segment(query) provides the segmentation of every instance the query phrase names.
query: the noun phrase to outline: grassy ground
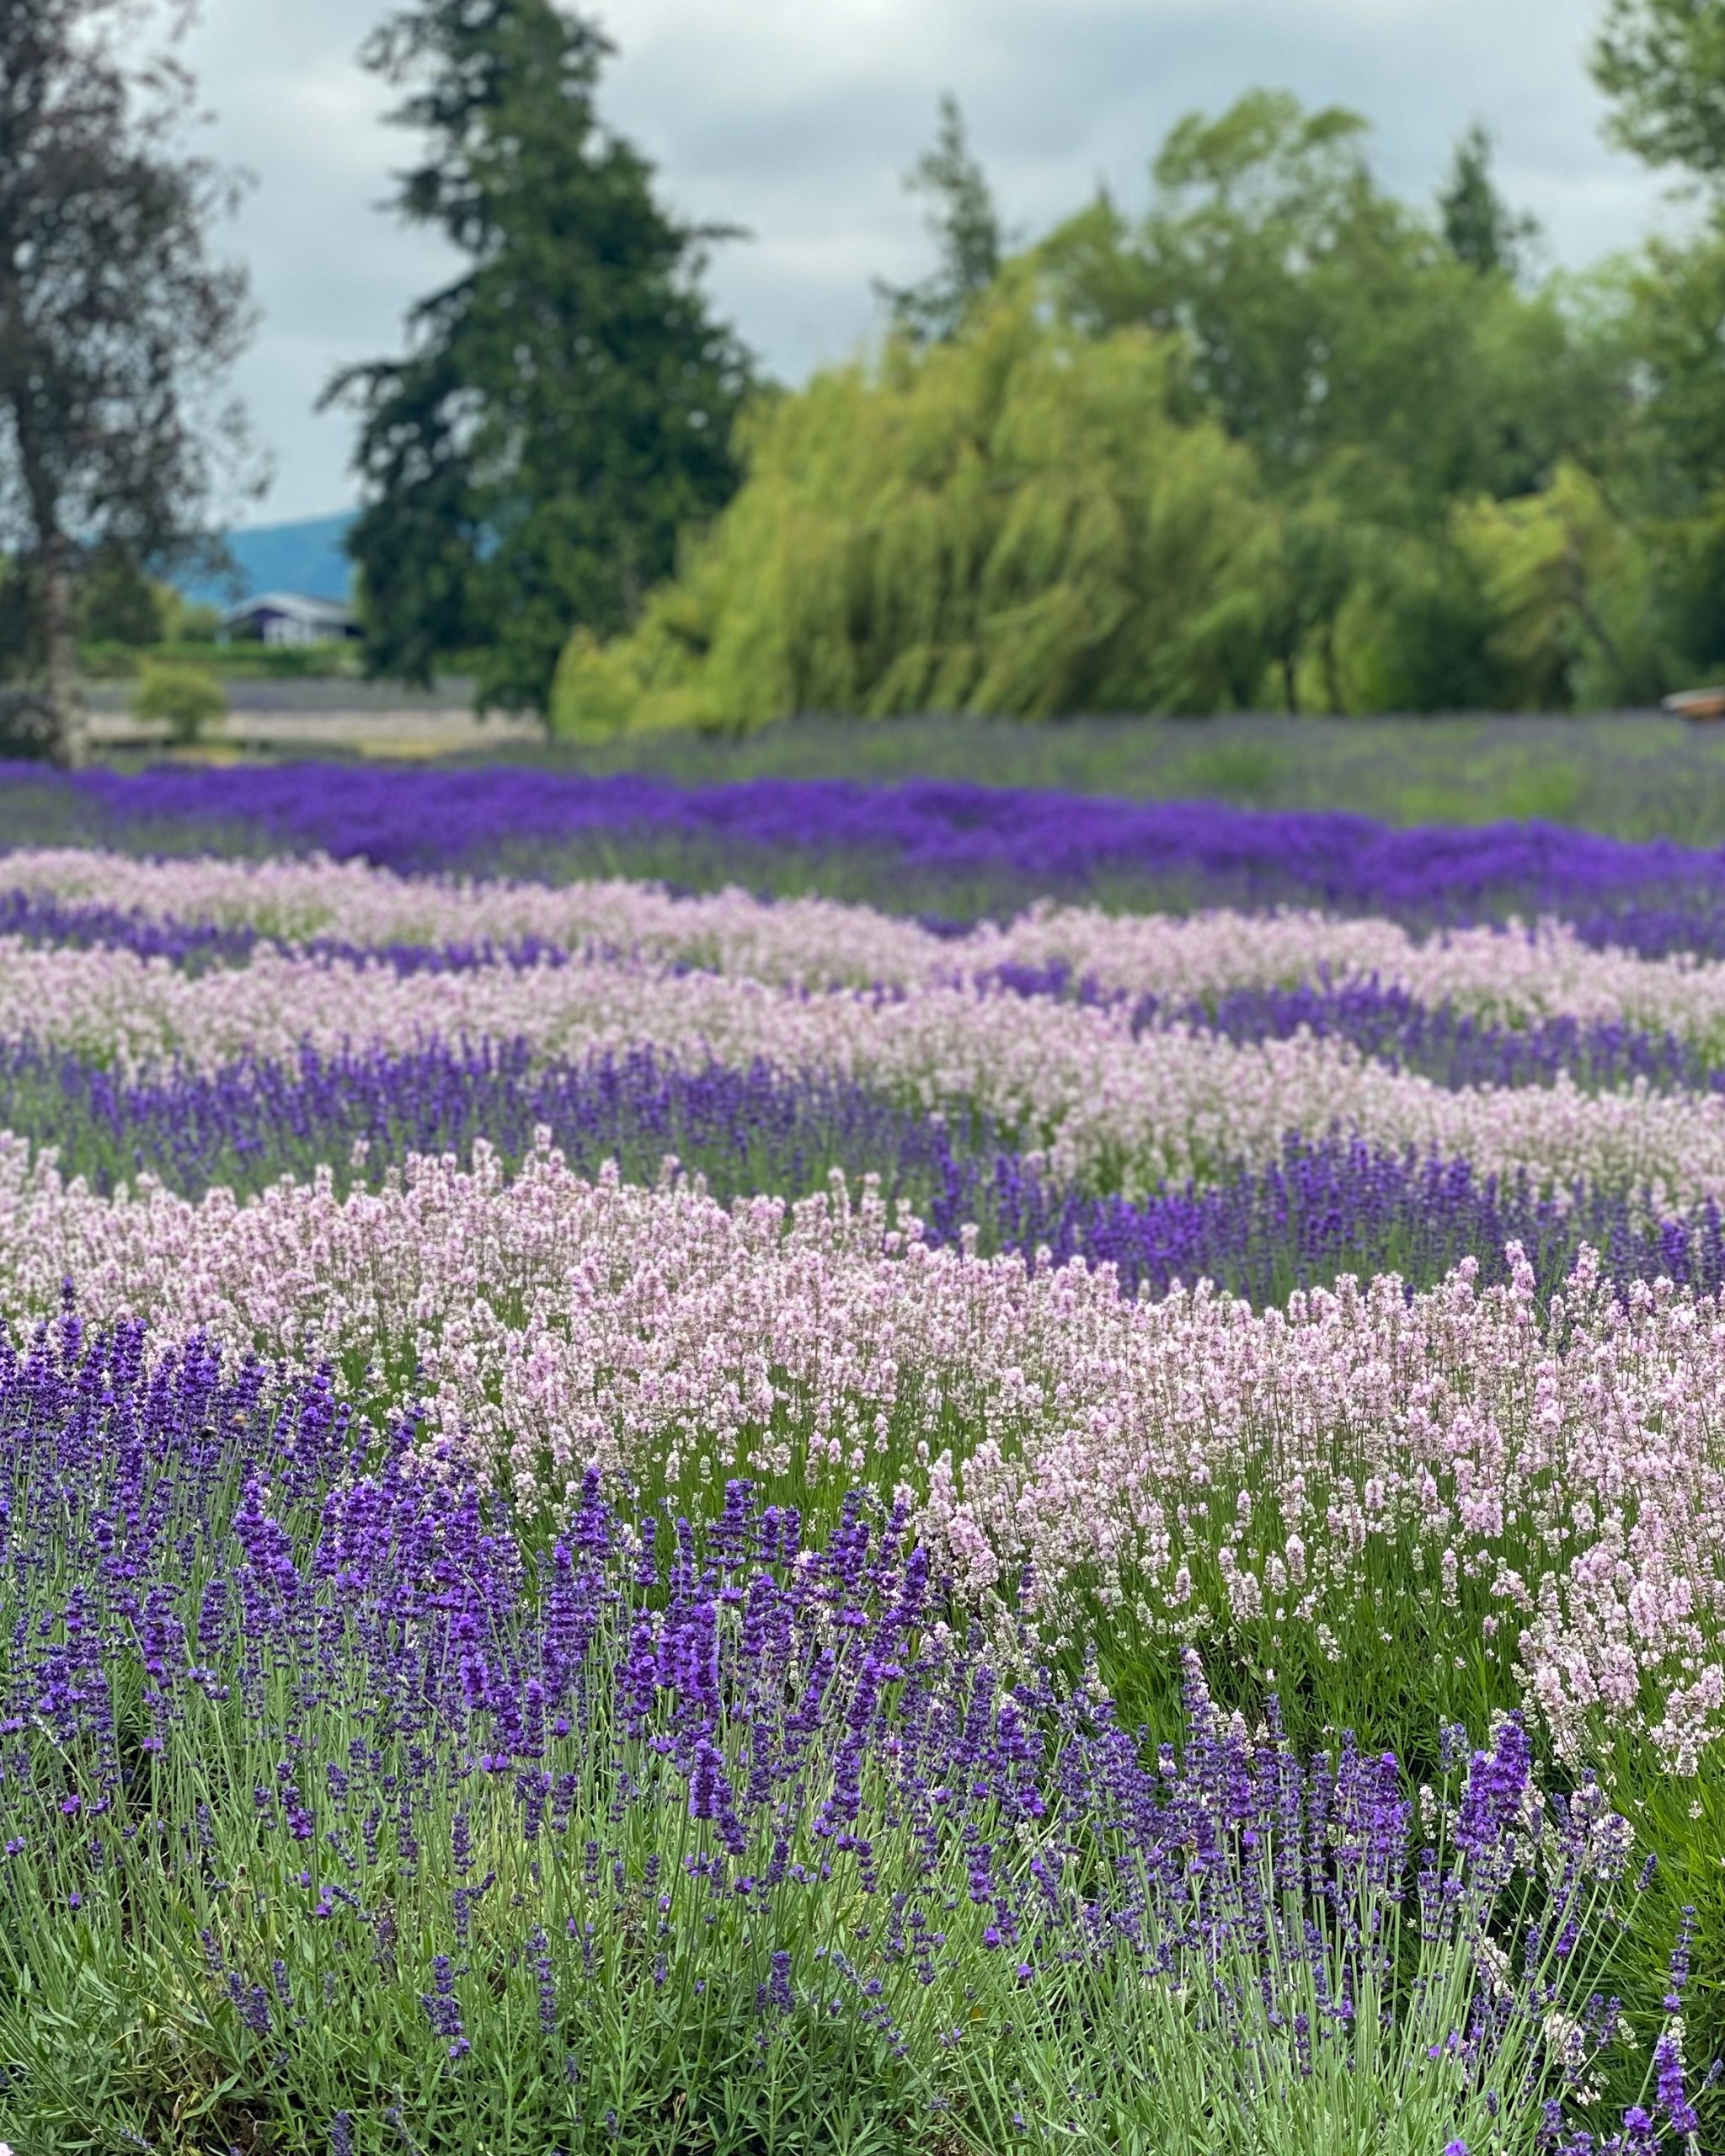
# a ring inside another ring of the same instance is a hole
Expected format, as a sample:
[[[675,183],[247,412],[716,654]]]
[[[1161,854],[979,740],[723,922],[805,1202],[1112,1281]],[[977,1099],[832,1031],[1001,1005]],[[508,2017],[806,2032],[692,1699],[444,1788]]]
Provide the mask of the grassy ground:
[[[1696,845],[1725,844],[1725,732],[1647,712],[1573,718],[1534,715],[1318,719],[1243,715],[1208,720],[1088,719],[1037,725],[949,717],[875,723],[803,719],[774,727],[738,742],[686,735],[641,736],[601,750],[499,748],[488,758],[596,771],[641,770],[697,782],[765,776],[843,776],[876,782],[943,777],[1153,798],[1218,798],[1247,806],[1353,809],[1400,824],[1477,823],[1500,819],[1546,819],[1640,839],[1664,835]]]
[[[599,772],[639,771],[701,783],[769,776],[836,776],[869,782],[948,778],[1151,798],[1212,798],[1246,806],[1349,809],[1403,825],[1536,819],[1641,839],[1664,836],[1699,846],[1725,845],[1725,729],[1690,725],[1653,712],[1571,718],[1519,714],[1339,720],[1245,715],[1206,720],[1083,719],[1037,725],[961,718],[921,718],[882,723],[801,718],[738,740],[686,734],[644,736],[587,750],[514,737],[495,723],[451,760]],[[383,753],[357,723],[350,742],[324,718],[300,730],[285,712],[273,728],[270,760],[292,755],[343,757]],[[155,754],[115,745],[104,752],[115,765],[133,768]]]

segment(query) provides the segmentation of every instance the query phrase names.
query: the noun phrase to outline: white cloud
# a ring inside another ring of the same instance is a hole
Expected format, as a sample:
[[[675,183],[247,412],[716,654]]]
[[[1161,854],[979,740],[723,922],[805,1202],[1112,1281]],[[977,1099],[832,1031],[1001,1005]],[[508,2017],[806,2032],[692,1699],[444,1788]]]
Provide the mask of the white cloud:
[[[930,136],[940,91],[957,92],[1009,220],[1033,232],[1081,202],[1103,179],[1127,205],[1142,201],[1148,159],[1171,123],[1193,107],[1218,108],[1254,83],[1285,85],[1309,101],[1355,105],[1375,123],[1375,157],[1386,182],[1411,195],[1429,194],[1462,127],[1478,117],[1495,131],[1506,189],[1543,220],[1557,259],[1575,264],[1633,243],[1660,212],[1657,183],[1600,140],[1601,105],[1583,67],[1595,10],[1574,0],[613,0],[598,11],[620,51],[603,83],[604,115],[656,161],[668,196],[685,216],[745,224],[755,237],[718,250],[709,281],[716,299],[772,370],[790,379],[853,350],[878,324],[868,279],[916,275],[926,263],[919,210],[898,182]],[[349,499],[350,419],[311,409],[334,367],[398,348],[403,309],[444,274],[449,259],[431,236],[406,232],[378,207],[409,147],[382,122],[392,93],[357,67],[357,46],[387,9],[379,0],[215,0],[191,49],[222,154],[250,166],[259,179],[230,239],[250,261],[265,320],[240,381],[279,472],[263,516],[312,515]]]

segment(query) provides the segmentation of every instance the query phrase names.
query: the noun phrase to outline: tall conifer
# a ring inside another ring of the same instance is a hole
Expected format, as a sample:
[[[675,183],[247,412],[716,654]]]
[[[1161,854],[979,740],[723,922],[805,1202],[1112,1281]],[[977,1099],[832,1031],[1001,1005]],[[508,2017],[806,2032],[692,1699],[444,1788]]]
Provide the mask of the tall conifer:
[[[410,310],[405,355],[346,370],[327,394],[356,403],[362,419],[355,462],[367,496],[349,544],[358,567],[371,660],[377,670],[425,680],[446,654],[473,652],[483,699],[510,708],[543,708],[558,654],[574,622],[611,633],[632,622],[648,587],[672,570],[678,530],[713,513],[735,487],[730,426],[748,378],[745,352],[713,318],[698,286],[705,243],[721,233],[679,221],[657,200],[650,167],[636,149],[601,125],[595,97],[609,43],[594,26],[549,0],[419,0],[390,19],[365,47],[364,62],[405,93],[393,119],[425,140],[423,160],[400,175],[393,205],[407,222],[441,231],[462,260],[452,280]]]

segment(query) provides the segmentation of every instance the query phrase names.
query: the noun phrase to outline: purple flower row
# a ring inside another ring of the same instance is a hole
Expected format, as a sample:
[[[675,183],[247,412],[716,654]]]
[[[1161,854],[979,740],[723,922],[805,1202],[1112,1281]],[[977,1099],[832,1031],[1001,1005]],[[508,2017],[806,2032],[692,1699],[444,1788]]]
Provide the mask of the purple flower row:
[[[134,1325],[91,1336],[70,1311],[21,1347],[0,1346],[0,1556],[13,1620],[0,1635],[0,2054],[10,2061],[0,2121],[63,2108],[70,2046],[96,2042],[83,2018],[41,2014],[68,1967],[146,2009],[171,2053],[191,2034],[256,2107],[302,2116],[312,2091],[351,2124],[406,2086],[434,2147],[573,2086],[604,2089],[619,2008],[651,2073],[749,2075],[772,2071],[774,2047],[840,2025],[858,2061],[921,2092],[1028,2111],[1032,2051],[1065,2068],[1034,2101],[1085,2104],[1121,2055],[1154,2088],[1158,2018],[1130,2004],[1166,1992],[1178,2042],[1242,2064],[1240,2095],[1334,2101],[1369,2045],[1371,2077],[1406,2072],[1461,2142],[1532,2116],[1510,2146],[1594,2149],[1565,2127],[1566,2098],[1603,2073],[1642,2099],[1609,2148],[1652,2150],[1697,2126],[1691,2082],[1669,2041],[1643,2079],[1616,2002],[1592,1986],[1620,1937],[1632,1835],[1591,1781],[1547,1798],[1517,1719],[1477,1750],[1445,1733],[1444,1816],[1420,1817],[1396,1758],[1354,1743],[1304,1763],[1281,1737],[1274,1700],[1258,1737],[1212,1707],[1194,1657],[1183,1666],[1183,1742],[1155,1748],[1090,1687],[1006,1669],[981,1640],[948,1630],[941,1585],[897,1515],[853,1495],[825,1540],[737,1481],[711,1521],[620,1518],[590,1476],[570,1524],[543,1549],[467,1483],[439,1481],[411,1460],[409,1420],[374,1430],[318,1374],[227,1372],[200,1342],[163,1353]],[[387,2074],[350,2038],[358,2028],[390,2032]],[[716,2017],[727,2036],[713,2070],[702,2041]]]
[[[260,948],[287,949],[287,940],[244,924],[190,921],[17,889],[0,893],[0,935],[58,947],[123,949],[141,958],[160,958],[195,972],[213,965],[242,965]],[[396,942],[368,947],[342,937],[317,935],[291,946],[309,957],[350,963],[378,963],[406,977],[425,972],[464,972],[504,963],[520,969],[570,963],[567,951],[530,935],[499,945],[488,940],[435,945]]]
[[[509,1161],[524,1156],[543,1125],[579,1172],[614,1158],[632,1179],[653,1182],[672,1155],[724,1198],[820,1187],[835,1168],[855,1182],[878,1174],[886,1196],[910,1203],[935,1242],[955,1242],[968,1221],[980,1225],[985,1246],[1114,1264],[1128,1293],[1208,1277],[1262,1305],[1346,1272],[1394,1270],[1422,1286],[1476,1255],[1487,1280],[1503,1276],[1506,1245],[1523,1244],[1542,1283],[1562,1280],[1583,1241],[1601,1251],[1607,1277],[1620,1283],[1664,1275],[1710,1292],[1725,1285],[1725,1220],[1716,1205],[1663,1219],[1622,1193],[1579,1184],[1555,1196],[1477,1172],[1466,1162],[1378,1149],[1348,1134],[1288,1138],[1278,1161],[1210,1187],[1167,1190],[1138,1202],[1081,1194],[1053,1183],[979,1119],[969,1125],[916,1114],[846,1080],[788,1077],[769,1065],[686,1070],[644,1050],[591,1064],[538,1065],[519,1042],[320,1054],[307,1048],[292,1067],[254,1063],[126,1084],[104,1065],[25,1043],[0,1050],[0,1121],[57,1150],[62,1168],[105,1192],[147,1171],[193,1197],[217,1182],[246,1191],[331,1161],[340,1173],[372,1179],[412,1153],[467,1155],[483,1136]]]
[[[1725,955],[1725,857],[1661,841],[1637,844],[1537,824],[1398,830],[1352,814],[1238,810],[1211,803],[1149,803],[942,782],[872,787],[851,782],[769,780],[686,788],[646,776],[592,777],[520,768],[445,771],[344,770],[336,786],[324,764],[157,770],[127,777],[104,771],[56,780],[23,766],[0,772],[0,835],[38,841],[47,829],[92,842],[325,851],[403,870],[499,869],[555,874],[636,869],[704,884],[730,879],[777,889],[806,889],[813,879],[896,910],[921,907],[948,915],[1011,910],[1052,891],[1186,905],[1306,903],[1424,923],[1561,912],[1588,937],[1655,954],[1681,949]]]
[[[1615,1088],[1641,1079],[1662,1090],[1725,1091],[1725,1070],[1708,1048],[1671,1033],[1559,1015],[1524,1026],[1505,1025],[1447,1003],[1428,1006],[1404,989],[1370,980],[1233,989],[1207,1001],[1144,996],[1134,1006],[1137,1029],[1172,1022],[1215,1032],[1239,1043],[1287,1038],[1300,1031],[1351,1043],[1374,1059],[1450,1086],[1548,1084],[1565,1072],[1583,1086]],[[117,948],[198,970],[212,964],[243,964],[259,947],[286,948],[284,940],[245,925],[190,921],[20,890],[0,893],[0,933],[58,947]],[[357,944],[343,938],[319,935],[293,947],[312,958],[382,963],[399,975],[467,972],[498,963],[521,969],[569,963],[569,953],[534,936],[506,942]],[[1027,996],[1051,995],[1093,1005],[1119,1001],[1121,996],[1060,963],[1045,967],[1001,966],[985,976],[990,985]]]
[[[1509,1026],[1450,1003],[1427,1004],[1401,987],[1372,979],[1335,984],[1320,981],[1231,989],[1207,999],[1139,998],[1131,1011],[1135,1031],[1173,1022],[1214,1033],[1241,1043],[1290,1038],[1300,1032],[1346,1043],[1394,1069],[1418,1073],[1450,1088],[1550,1084],[1564,1073],[1584,1086],[1616,1089],[1642,1080],[1663,1091],[1725,1091],[1725,1070],[1707,1047],[1674,1033],[1642,1028],[1619,1020],[1583,1020],[1564,1014]],[[1044,968],[1001,967],[989,976],[996,985],[1021,994],[1061,996],[1093,1005],[1127,1000],[1060,964]]]

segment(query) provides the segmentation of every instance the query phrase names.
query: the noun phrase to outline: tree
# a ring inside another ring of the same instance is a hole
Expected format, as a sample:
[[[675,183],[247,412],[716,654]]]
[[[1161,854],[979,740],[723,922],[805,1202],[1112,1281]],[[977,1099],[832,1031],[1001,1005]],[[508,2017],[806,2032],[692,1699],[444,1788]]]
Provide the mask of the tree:
[[[956,99],[948,93],[942,97],[936,144],[923,155],[905,180],[906,190],[933,198],[925,223],[937,248],[937,265],[929,277],[915,286],[895,287],[877,279],[876,292],[887,304],[894,329],[916,342],[943,342],[956,336],[974,304],[992,286],[1002,265],[1007,243],[995,202],[985,173],[969,151],[962,112]]]
[[[1592,71],[1599,86],[1616,102],[1609,130],[1617,141],[1655,166],[1679,166],[1714,189],[1725,187],[1725,12],[1712,0],[1610,0],[1605,23],[1592,53]]]
[[[1485,276],[1438,224],[1391,196],[1372,176],[1360,118],[1338,107],[1310,112],[1285,93],[1258,91],[1215,119],[1194,114],[1174,127],[1152,166],[1153,196],[1142,219],[1130,219],[1106,195],[1051,233],[1035,252],[1063,318],[1092,336],[1134,323],[1170,334],[1185,350],[1183,410],[1212,416],[1255,452],[1279,517],[1280,538],[1266,571],[1265,601],[1277,657],[1279,702],[1338,703],[1346,693],[1346,628],[1363,616],[1349,593],[1382,584],[1393,560],[1398,593],[1413,593],[1433,622],[1453,625],[1467,586],[1444,557],[1450,504],[1459,497],[1514,495],[1544,486],[1559,460],[1610,440],[1626,393],[1620,373],[1601,364],[1557,288],[1524,292],[1503,270],[1521,225],[1497,202],[1482,142],[1464,143],[1467,240],[1489,242],[1499,273]],[[1449,675],[1418,693],[1442,701]]]
[[[1135,225],[1105,198],[1053,232],[1037,250],[1063,312],[1093,334],[1132,321],[1178,334],[1190,354],[1188,380],[1194,401],[1256,450],[1273,486],[1343,487],[1355,515],[1439,527],[1452,494],[1537,486],[1567,445],[1564,404],[1573,387],[1564,321],[1547,297],[1489,290],[1433,226],[1377,185],[1365,153],[1365,122],[1339,107],[1309,112],[1285,93],[1252,92],[1217,119],[1194,114],[1176,125],[1153,164],[1155,190],[1146,215]]]
[[[1453,516],[1457,542],[1478,577],[1493,620],[1492,648],[1505,674],[1505,701],[1519,707],[1553,707],[1583,701],[1616,702],[1658,691],[1664,682],[1648,679],[1645,650],[1631,639],[1647,610],[1633,548],[1592,478],[1574,464],[1564,463],[1541,492],[1512,501],[1459,503]],[[1584,670],[1592,677],[1584,688],[1576,677]]]
[[[1525,269],[1529,248],[1539,234],[1538,222],[1530,215],[1512,211],[1497,188],[1492,170],[1492,140],[1482,125],[1474,123],[1458,142],[1449,177],[1439,193],[1438,204],[1444,237],[1455,258],[1481,274],[1517,279]]]
[[[372,670],[425,681],[445,653],[475,652],[482,698],[505,707],[544,709],[556,659],[574,622],[614,634],[634,619],[648,586],[671,571],[678,531],[717,511],[736,484],[729,430],[749,376],[746,357],[731,334],[711,318],[698,286],[705,243],[719,232],[678,222],[655,200],[650,168],[630,145],[601,129],[594,99],[607,40],[552,0],[419,0],[390,19],[365,47],[365,63],[408,93],[393,118],[428,138],[425,160],[402,175],[394,205],[408,222],[438,227],[467,260],[461,275],[411,310],[406,356],[346,370],[325,394],[355,403],[362,420],[355,461],[367,497],[350,536]]]
[[[168,614],[163,588],[151,580],[129,555],[122,552],[96,553],[87,561],[78,604],[78,634],[87,643],[142,647],[159,642],[165,633]]]
[[[681,577],[654,595],[635,633],[606,645],[578,632],[558,671],[556,730],[580,737],[666,724],[737,729],[809,710],[872,717],[959,709],[1034,718],[1069,712],[1212,711],[1250,699],[1266,664],[1262,620],[1268,526],[1250,456],[1210,421],[1183,424],[1169,408],[1174,356],[1166,339],[1132,328],[1093,340],[1049,323],[1031,277],[1011,271],[950,343],[889,345],[879,365],[834,368],[750,418],[748,478],[727,510],[690,550]]]
[[[221,382],[251,326],[243,271],[211,260],[206,234],[212,218],[232,202],[230,179],[183,143],[193,88],[171,53],[184,12],[169,17],[152,56],[136,59],[140,8],[127,0],[15,0],[0,8],[0,548],[13,562],[8,670],[43,675],[53,716],[51,752],[66,764],[81,760],[84,739],[76,673],[79,580],[90,558],[156,568],[211,557],[203,533],[220,483],[239,476],[244,432],[237,409],[220,402]]]

